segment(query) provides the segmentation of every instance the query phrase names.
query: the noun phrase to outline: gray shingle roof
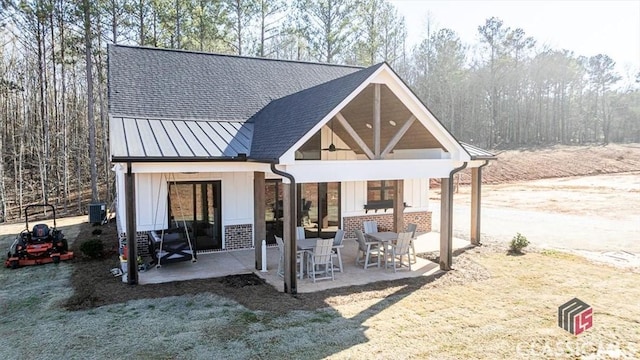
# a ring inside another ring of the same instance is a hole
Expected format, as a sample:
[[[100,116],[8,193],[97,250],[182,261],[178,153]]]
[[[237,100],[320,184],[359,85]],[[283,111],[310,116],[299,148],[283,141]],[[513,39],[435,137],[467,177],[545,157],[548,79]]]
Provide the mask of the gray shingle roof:
[[[251,149],[251,157],[261,159],[273,159],[278,158],[289,149],[304,135],[308,132],[341,102],[379,68],[383,65],[381,63],[334,80],[273,101],[250,119],[249,121],[255,124],[254,132],[259,135],[254,137]]]
[[[266,59],[128,46],[110,45],[108,50],[109,62],[109,113],[114,116],[149,118],[226,120],[245,121],[273,100],[289,95],[363,69],[356,67]]]

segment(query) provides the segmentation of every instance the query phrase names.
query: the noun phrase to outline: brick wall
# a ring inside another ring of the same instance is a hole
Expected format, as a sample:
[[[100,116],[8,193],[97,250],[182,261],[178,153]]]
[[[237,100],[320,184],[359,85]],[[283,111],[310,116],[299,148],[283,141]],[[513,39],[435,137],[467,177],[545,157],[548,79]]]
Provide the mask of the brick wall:
[[[136,232],[137,251],[139,256],[145,257],[150,255],[149,249],[148,234],[146,231],[141,231]],[[120,250],[126,244],[127,238],[126,233],[119,231],[119,238]]]
[[[241,224],[239,225],[233,225],[225,226],[224,232],[225,242],[225,249],[228,250],[240,249],[253,248],[253,233],[252,224]]]
[[[363,221],[376,221],[380,231],[393,231],[393,213],[387,213],[385,214],[368,214],[360,216],[346,217],[343,220],[343,226],[346,238],[355,238],[355,229],[363,230]],[[432,212],[428,211],[416,212],[404,213],[404,221],[405,225],[412,223],[417,224],[417,232],[431,232]]]

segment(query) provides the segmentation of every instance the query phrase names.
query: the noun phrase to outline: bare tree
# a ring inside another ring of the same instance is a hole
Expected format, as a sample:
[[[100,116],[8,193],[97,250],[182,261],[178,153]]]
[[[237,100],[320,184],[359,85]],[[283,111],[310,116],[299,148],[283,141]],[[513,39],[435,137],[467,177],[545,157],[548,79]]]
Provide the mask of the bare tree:
[[[355,9],[356,3],[351,0],[299,0],[297,4],[298,8],[301,12],[303,21],[308,25],[304,32],[311,51],[317,60],[323,62],[332,63],[340,60],[339,57],[343,55],[346,48],[350,45],[353,40],[351,31],[351,18]]]
[[[89,146],[90,167],[91,187],[91,202],[98,202],[97,174],[96,153],[96,135],[94,113],[93,82],[92,55],[92,40],[91,17],[91,8],[88,0],[83,0],[82,9],[84,20],[85,59],[86,69],[87,95],[87,110]]]
[[[270,56],[274,51],[267,51],[267,42],[277,35],[278,25],[282,20],[280,16],[287,5],[281,0],[259,0],[258,2],[259,14],[258,12],[259,20],[259,33],[260,33],[257,51],[257,56],[262,57]]]
[[[602,132],[602,142],[608,145],[611,128],[611,114],[608,108],[608,91],[610,87],[621,79],[614,69],[616,63],[606,55],[599,54],[588,59],[588,72],[594,93],[600,101],[596,100],[595,105],[597,112],[600,121]]]
[[[257,16],[259,11],[261,10],[257,1],[255,0],[226,0],[226,5],[228,9],[230,23],[234,25],[231,26],[231,31],[233,38],[231,45],[237,55],[243,55],[247,40],[245,36],[248,32],[247,28],[250,22]]]

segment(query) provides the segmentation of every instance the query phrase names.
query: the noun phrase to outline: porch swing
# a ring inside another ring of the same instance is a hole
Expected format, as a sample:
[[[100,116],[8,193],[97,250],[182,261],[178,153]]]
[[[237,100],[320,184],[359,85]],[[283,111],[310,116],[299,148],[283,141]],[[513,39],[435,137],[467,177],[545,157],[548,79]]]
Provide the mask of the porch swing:
[[[178,220],[173,219],[174,227],[158,231],[154,230],[149,232],[149,245],[151,254],[156,264],[156,268],[160,268],[164,264],[191,260],[192,264],[197,261],[195,237],[192,238],[193,233],[188,227],[184,215],[180,197],[178,195],[177,184],[174,176],[172,176],[177,203],[182,221],[182,228]],[[156,228],[156,224],[159,207],[157,205],[154,217],[154,228]],[[161,179],[166,180],[167,184],[170,184],[170,179],[163,173]],[[160,200],[160,191],[161,187],[158,188],[158,204]],[[164,209],[166,214],[168,204]]]

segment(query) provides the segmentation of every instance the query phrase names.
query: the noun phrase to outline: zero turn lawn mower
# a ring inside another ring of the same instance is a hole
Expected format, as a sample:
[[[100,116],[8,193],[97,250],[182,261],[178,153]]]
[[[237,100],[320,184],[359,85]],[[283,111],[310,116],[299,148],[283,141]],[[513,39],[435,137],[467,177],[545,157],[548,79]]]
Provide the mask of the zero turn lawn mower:
[[[24,209],[25,215],[25,229],[20,232],[11,246],[4,266],[14,269],[23,266],[36,265],[50,263],[58,263],[61,261],[73,259],[73,252],[68,251],[68,243],[62,232],[56,228],[56,221],[55,206],[48,204],[39,204],[35,205],[29,205]],[[35,224],[30,232],[29,228],[29,216],[36,213],[29,211],[35,208],[44,209],[49,208],[53,216],[53,228],[44,223]]]

